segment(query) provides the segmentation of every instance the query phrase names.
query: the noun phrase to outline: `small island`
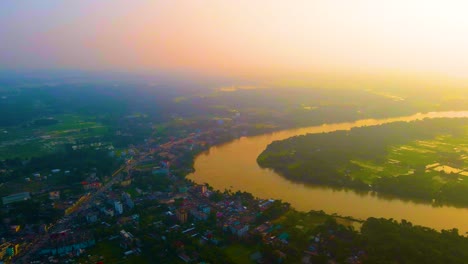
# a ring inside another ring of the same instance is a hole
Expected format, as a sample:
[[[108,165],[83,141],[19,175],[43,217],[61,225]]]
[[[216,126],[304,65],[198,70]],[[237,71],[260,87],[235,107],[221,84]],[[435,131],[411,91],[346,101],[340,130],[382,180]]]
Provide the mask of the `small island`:
[[[372,191],[382,195],[389,195],[416,201],[431,202],[435,204],[448,204],[464,207],[468,207],[468,154],[468,123],[466,118],[442,118],[410,122],[398,122],[377,126],[356,128],[349,131],[341,131],[293,137],[286,140],[273,142],[260,155],[257,160],[258,164],[265,168],[270,168],[292,181],[311,184],[328,186],[336,188],[347,188],[365,192]]]

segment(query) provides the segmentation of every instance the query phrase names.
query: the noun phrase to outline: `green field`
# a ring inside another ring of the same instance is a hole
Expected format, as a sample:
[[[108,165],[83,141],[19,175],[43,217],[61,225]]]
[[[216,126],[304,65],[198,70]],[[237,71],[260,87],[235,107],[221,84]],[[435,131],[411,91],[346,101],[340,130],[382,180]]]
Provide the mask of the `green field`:
[[[52,117],[59,122],[54,124],[45,126],[36,126],[29,124],[25,124],[20,126],[0,128],[0,159],[13,158],[17,157],[22,158],[27,158],[35,156],[40,156],[44,154],[51,153],[59,149],[65,144],[75,144],[81,140],[95,138],[103,135],[108,132],[108,128],[104,125],[96,121],[94,117],[74,115],[60,115]],[[96,140],[96,143],[100,141]]]
[[[255,263],[249,257],[257,251],[256,247],[247,246],[240,244],[235,244],[229,246],[224,249],[224,251],[231,261],[236,264],[246,264]]]
[[[371,184],[376,178],[393,177],[403,175],[412,175],[418,170],[424,169],[426,176],[434,178],[444,183],[443,174],[449,174],[453,172],[454,176],[458,176],[460,181],[468,180],[465,175],[468,168],[468,159],[466,155],[468,152],[468,137],[456,137],[449,135],[443,135],[435,137],[431,140],[416,140],[404,145],[397,145],[389,147],[383,162],[377,162],[373,160],[351,160],[350,163],[359,167],[353,166],[354,169],[347,167],[342,168],[341,171],[348,171],[350,176],[354,178],[359,179],[366,183]],[[441,166],[446,166],[447,170],[441,170]],[[452,167],[452,171],[447,169]]]
[[[124,254],[125,250],[120,247],[117,239],[112,241],[101,241],[84,253],[86,255],[79,259],[79,263],[95,263],[99,261],[103,261],[105,263],[137,264],[138,263],[149,263],[146,259],[141,256],[135,255],[131,255],[125,258]]]

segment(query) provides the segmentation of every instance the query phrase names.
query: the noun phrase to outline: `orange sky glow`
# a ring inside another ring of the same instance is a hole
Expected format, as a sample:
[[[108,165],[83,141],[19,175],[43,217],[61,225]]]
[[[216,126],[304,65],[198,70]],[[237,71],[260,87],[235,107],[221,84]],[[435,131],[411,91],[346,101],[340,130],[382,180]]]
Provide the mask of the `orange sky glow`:
[[[351,1],[331,0],[263,1],[231,0],[169,1],[144,0],[132,1],[115,0],[94,1],[88,0],[68,2],[45,0],[42,6],[19,7],[7,0],[7,6],[12,10],[0,20],[0,32],[6,40],[3,44],[7,50],[0,53],[0,58],[7,67],[62,67],[86,69],[137,71],[150,72],[162,69],[167,70],[197,72],[205,74],[233,76],[297,78],[319,73],[350,75],[356,74],[371,75],[387,74],[424,76],[437,75],[468,80],[468,17],[466,13],[468,2],[455,0],[438,1],[434,0],[355,0]]]

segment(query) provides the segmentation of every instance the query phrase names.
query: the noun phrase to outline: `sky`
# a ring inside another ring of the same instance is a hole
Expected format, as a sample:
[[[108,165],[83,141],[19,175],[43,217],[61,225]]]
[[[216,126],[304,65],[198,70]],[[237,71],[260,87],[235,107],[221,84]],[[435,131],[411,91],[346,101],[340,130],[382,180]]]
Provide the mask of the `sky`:
[[[292,76],[300,78],[319,73],[360,74],[412,74],[419,76],[432,76],[436,75],[468,79],[468,2],[463,0],[294,0],[287,1],[275,0],[131,0],[55,0],[0,0],[0,69],[61,69],[112,70],[137,72],[179,71],[212,75],[272,77],[277,76]]]

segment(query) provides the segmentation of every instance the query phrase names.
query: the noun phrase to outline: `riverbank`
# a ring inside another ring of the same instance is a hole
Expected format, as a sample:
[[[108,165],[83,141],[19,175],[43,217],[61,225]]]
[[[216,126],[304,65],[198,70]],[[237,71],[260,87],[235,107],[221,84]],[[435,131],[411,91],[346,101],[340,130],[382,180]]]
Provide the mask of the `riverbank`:
[[[423,204],[394,199],[382,198],[371,194],[340,190],[335,190],[328,188],[295,183],[284,178],[271,170],[260,168],[256,162],[257,157],[271,142],[309,133],[319,133],[350,129],[351,127],[377,125],[392,122],[418,120],[429,117],[460,116],[467,116],[467,112],[444,112],[440,113],[417,114],[409,117],[392,118],[376,120],[375,119],[336,124],[328,124],[298,129],[293,129],[237,139],[225,144],[214,146],[196,157],[194,165],[195,172],[188,175],[187,178],[197,183],[207,183],[219,190],[230,189],[234,191],[240,190],[252,193],[255,197],[280,199],[290,204],[299,211],[322,210],[329,214],[335,213],[359,219],[366,219],[370,217],[380,217],[398,219],[405,219],[419,225],[428,226],[438,230],[456,228],[463,232],[468,232],[468,209],[449,207],[450,206],[434,207],[430,204]]]
[[[413,201],[431,203],[435,206],[451,205],[464,208],[468,207],[468,179],[465,175],[465,157],[464,146],[468,144],[468,118],[435,118],[410,122],[396,122],[377,126],[354,128],[349,131],[339,131],[328,133],[305,135],[271,143],[257,158],[258,164],[264,168],[270,168],[290,180],[301,183],[328,186],[336,188],[344,188],[360,192],[374,192],[378,195],[390,195],[396,198],[409,199]],[[451,168],[450,172],[441,171],[442,168]]]

